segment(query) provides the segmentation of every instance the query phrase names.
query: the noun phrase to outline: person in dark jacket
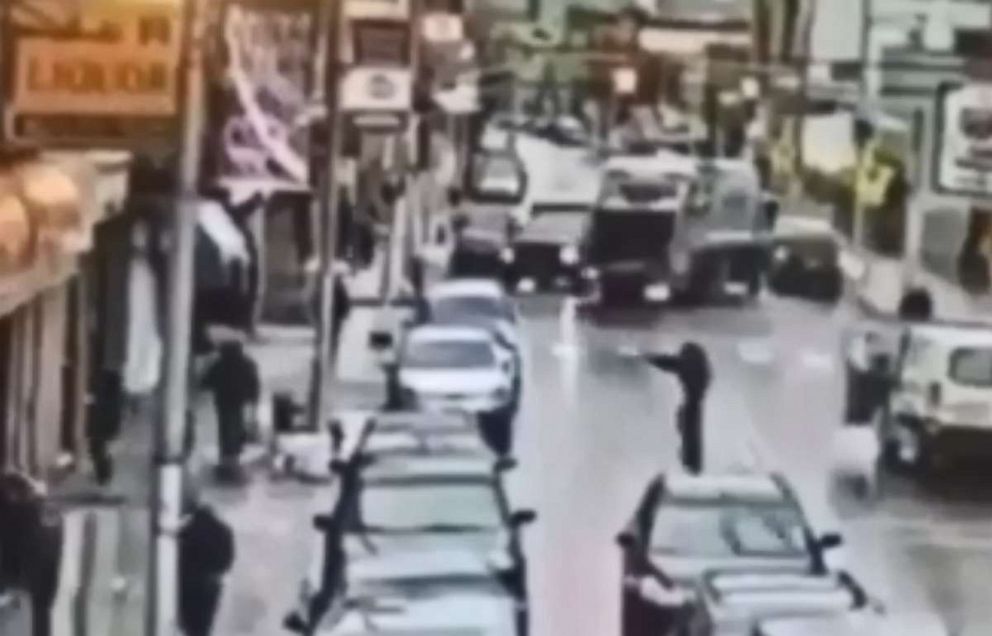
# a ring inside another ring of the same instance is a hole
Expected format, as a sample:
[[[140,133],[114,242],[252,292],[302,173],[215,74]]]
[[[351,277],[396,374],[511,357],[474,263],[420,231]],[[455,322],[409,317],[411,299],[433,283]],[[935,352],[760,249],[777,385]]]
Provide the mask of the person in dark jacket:
[[[51,615],[59,584],[59,576],[64,536],[64,521],[61,513],[47,501],[39,485],[27,476],[13,471],[0,474],[0,592],[10,589],[17,589],[28,593],[31,603],[32,636],[52,636]]]
[[[247,433],[246,413],[250,407],[257,408],[261,390],[259,373],[257,363],[245,352],[241,342],[223,342],[218,357],[208,369],[203,379],[203,386],[212,391],[218,418],[220,455],[219,477],[235,477],[239,475],[239,459]]]
[[[123,381],[120,373],[113,370],[103,370],[98,375],[94,383],[94,399],[89,406],[87,414],[87,437],[90,455],[97,483],[104,485],[113,480],[114,466],[111,450],[111,443],[118,438],[124,413],[124,396]]]
[[[329,354],[332,364],[336,359],[340,341],[341,334],[343,327],[351,312],[351,298],[343,279],[342,275],[335,275],[333,283],[333,300],[330,330]]]
[[[696,342],[686,342],[676,355],[669,354],[647,353],[641,356],[651,365],[661,370],[675,375],[681,386],[683,394],[683,401],[678,410],[677,419],[681,442],[681,458],[683,465],[690,473],[697,474],[703,471],[703,410],[705,399],[712,377],[709,360],[704,348]]]
[[[188,515],[179,534],[179,612],[180,626],[185,636],[208,636],[212,633],[214,621],[223,592],[223,578],[233,565],[235,558],[235,542],[232,530],[210,507],[198,502],[188,504]]]

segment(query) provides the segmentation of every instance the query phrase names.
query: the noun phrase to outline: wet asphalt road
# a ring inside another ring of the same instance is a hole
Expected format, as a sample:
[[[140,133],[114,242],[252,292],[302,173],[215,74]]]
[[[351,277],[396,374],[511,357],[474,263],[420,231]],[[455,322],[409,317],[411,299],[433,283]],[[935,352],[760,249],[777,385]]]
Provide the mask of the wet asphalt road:
[[[613,538],[628,517],[648,478],[657,471],[674,465],[677,454],[673,415],[680,393],[673,380],[643,364],[616,355],[621,344],[671,351],[690,338],[708,347],[716,376],[707,407],[706,451],[708,468],[732,470],[763,467],[784,471],[800,493],[815,523],[822,529],[841,529],[847,540],[844,556],[850,570],[889,607],[907,610],[934,609],[951,625],[977,635],[992,625],[992,612],[985,593],[992,573],[992,472],[949,475],[937,483],[921,484],[909,478],[886,474],[880,498],[868,503],[846,484],[834,485],[829,477],[831,439],[840,421],[844,373],[839,358],[843,329],[858,317],[847,306],[832,308],[769,297],[756,304],[661,313],[630,311],[595,317],[587,316],[569,300],[533,297],[520,300],[527,346],[528,381],[517,441],[521,463],[514,481],[522,504],[537,508],[540,519],[529,534],[534,634],[589,636],[617,635],[619,620],[619,557]]]

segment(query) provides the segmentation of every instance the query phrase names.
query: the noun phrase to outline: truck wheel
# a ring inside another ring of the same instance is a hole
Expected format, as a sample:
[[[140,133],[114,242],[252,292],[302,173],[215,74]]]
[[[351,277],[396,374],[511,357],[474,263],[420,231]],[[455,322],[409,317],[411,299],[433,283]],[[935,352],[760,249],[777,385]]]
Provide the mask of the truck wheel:
[[[757,300],[763,288],[761,272],[755,271],[749,276],[747,294],[749,299],[753,300]]]

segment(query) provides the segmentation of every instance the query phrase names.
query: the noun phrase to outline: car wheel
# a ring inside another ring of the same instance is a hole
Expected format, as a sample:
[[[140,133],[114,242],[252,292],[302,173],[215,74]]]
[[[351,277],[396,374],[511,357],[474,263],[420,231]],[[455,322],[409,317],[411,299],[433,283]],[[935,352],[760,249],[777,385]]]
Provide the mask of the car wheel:
[[[840,300],[843,290],[843,281],[842,276],[839,271],[830,271],[829,273],[825,273],[820,284],[820,299],[829,303],[836,303]]]

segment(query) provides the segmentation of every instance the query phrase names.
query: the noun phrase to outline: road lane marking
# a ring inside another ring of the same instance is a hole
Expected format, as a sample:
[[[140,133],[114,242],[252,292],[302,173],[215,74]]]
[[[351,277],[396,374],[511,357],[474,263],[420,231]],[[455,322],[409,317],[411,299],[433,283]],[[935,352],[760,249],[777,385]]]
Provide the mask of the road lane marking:
[[[769,366],[775,361],[775,352],[772,347],[769,339],[748,339],[738,342],[737,347],[738,356],[745,362],[757,366]]]
[[[800,363],[802,367],[810,371],[825,372],[833,372],[835,365],[835,359],[833,355],[824,351],[814,350],[804,350],[800,355]]]

